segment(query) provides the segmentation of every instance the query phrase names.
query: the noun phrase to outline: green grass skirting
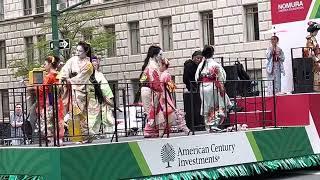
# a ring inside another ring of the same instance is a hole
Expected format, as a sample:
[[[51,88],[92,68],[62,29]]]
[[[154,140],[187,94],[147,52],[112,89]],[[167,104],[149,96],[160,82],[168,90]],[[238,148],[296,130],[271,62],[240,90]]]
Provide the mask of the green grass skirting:
[[[305,168],[319,166],[320,164],[320,155],[312,155],[300,157],[285,159],[260,162],[246,164],[229,166],[216,168],[205,169],[194,171],[182,172],[162,175],[145,178],[141,179],[150,180],[182,180],[180,179],[187,180],[214,179],[249,176],[260,175],[266,173],[271,173],[276,171],[300,169]]]
[[[182,172],[169,174],[165,174],[157,176],[141,178],[147,180],[189,180],[212,179],[228,178],[235,177],[239,177],[259,175],[266,173],[271,173],[276,171],[287,170],[292,170],[305,168],[319,166],[320,164],[320,154],[312,155],[307,156],[290,158],[286,159],[258,162],[254,163],[237,165],[215,168],[205,169],[194,171]],[[45,178],[41,176],[23,175],[0,175],[0,180],[45,180]]]

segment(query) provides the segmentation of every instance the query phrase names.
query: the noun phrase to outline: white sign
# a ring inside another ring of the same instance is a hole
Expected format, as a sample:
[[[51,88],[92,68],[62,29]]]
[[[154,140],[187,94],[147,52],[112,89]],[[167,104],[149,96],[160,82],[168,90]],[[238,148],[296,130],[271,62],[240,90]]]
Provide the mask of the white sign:
[[[159,174],[193,170],[214,167],[238,164],[256,162],[255,156],[244,132],[236,132],[234,133],[212,134],[197,136],[192,136],[166,139],[142,141],[138,143],[152,174]]]
[[[69,49],[70,47],[70,43],[69,39],[62,39],[60,40],[59,41],[59,49]],[[52,42],[51,40],[49,45],[51,50],[55,49],[54,48],[53,40]]]

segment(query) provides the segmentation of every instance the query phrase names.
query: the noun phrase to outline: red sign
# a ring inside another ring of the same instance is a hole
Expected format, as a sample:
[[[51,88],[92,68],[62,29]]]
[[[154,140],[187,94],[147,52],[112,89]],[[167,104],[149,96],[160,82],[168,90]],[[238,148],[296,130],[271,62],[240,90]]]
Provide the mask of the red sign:
[[[271,6],[272,24],[278,24],[305,20],[307,16],[312,0],[271,0]]]

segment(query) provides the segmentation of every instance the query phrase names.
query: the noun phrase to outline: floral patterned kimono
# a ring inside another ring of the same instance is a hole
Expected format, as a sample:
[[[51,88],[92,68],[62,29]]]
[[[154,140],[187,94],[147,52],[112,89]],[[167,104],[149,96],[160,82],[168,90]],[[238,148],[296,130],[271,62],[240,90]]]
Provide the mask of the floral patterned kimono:
[[[213,58],[208,58],[210,59],[203,60],[199,65],[195,76],[196,80],[201,82],[200,87],[200,96],[202,101],[201,112],[205,118],[205,122],[208,130],[212,127],[217,128],[223,121],[225,117],[225,111],[227,107],[231,104],[230,100],[227,94],[223,94],[219,92],[218,87],[222,86],[224,81],[226,81],[226,74],[222,66],[216,62]]]
[[[276,50],[276,52],[273,52],[273,48],[271,47],[270,46],[267,50],[266,56],[267,58],[267,65],[266,67],[267,77],[269,81],[268,82],[268,95],[272,96],[273,94],[273,81],[270,80],[274,80],[274,85],[275,93],[277,93],[281,92],[281,73],[284,73],[284,68],[283,63],[285,59],[284,53],[281,48],[277,47]]]
[[[151,58],[141,77],[140,81],[142,85],[141,90],[141,98],[143,105],[144,110],[147,116],[147,122],[144,131],[144,136],[147,138],[159,137],[159,130],[164,132],[165,125],[164,118],[163,114],[159,105],[159,100],[162,90],[160,81],[160,77],[159,66],[155,59]]]
[[[186,125],[186,123],[183,112],[175,107],[174,101],[172,97],[172,93],[175,91],[176,87],[169,72],[166,70],[161,73],[160,79],[162,88],[162,92],[160,100],[160,104],[164,113],[165,121],[166,123],[166,118],[168,118],[168,122],[170,127],[174,122],[177,126],[178,130],[181,130],[187,134],[189,134],[189,129]]]
[[[114,123],[114,119],[113,115],[112,108],[104,102],[101,105],[95,97],[95,93],[94,88],[93,86],[89,86],[89,99],[90,99],[88,107],[88,118],[89,128],[90,134],[99,134],[100,132],[104,134],[109,133],[113,131]],[[102,72],[96,71],[95,72],[95,77],[98,83],[100,83],[100,87],[102,91],[104,99],[106,98],[110,99],[114,97],[111,89],[107,81]]]
[[[67,84],[67,88],[65,89],[65,93],[63,98],[63,102],[65,107],[65,112],[67,113],[65,117],[68,121],[68,128],[70,136],[77,136],[71,138],[72,141],[77,142],[84,140],[82,136],[86,136],[90,133],[88,132],[87,115],[87,105],[89,101],[87,95],[88,89],[88,85],[91,85],[90,78],[93,72],[93,67],[91,63],[89,58],[81,59],[77,56],[73,56],[75,57],[70,58],[63,67],[61,71],[61,78],[70,80],[71,84]]]
[[[308,37],[307,35],[307,41],[306,46],[311,49],[311,53],[309,55],[313,58],[314,62],[314,66],[313,70],[314,76],[314,91],[320,92],[320,69],[318,68],[320,65],[319,57],[320,55],[320,51],[319,44],[317,42],[316,38],[313,36],[309,35]]]
[[[39,96],[40,116],[40,120],[41,134],[45,135],[45,122],[46,120],[47,132],[47,137],[48,137],[52,140],[53,140],[53,136],[58,134],[58,139],[62,140],[64,133],[63,109],[63,104],[62,100],[59,96],[58,92],[55,91],[58,90],[58,86],[54,86],[54,84],[59,84],[59,80],[57,78],[57,73],[51,72],[50,72],[44,77],[44,82],[42,83],[44,84],[39,87],[39,91],[38,98]],[[58,102],[58,104],[56,104],[54,99],[56,95],[57,96]],[[44,115],[44,107],[46,111],[46,118]],[[58,115],[57,120],[55,117],[54,119],[56,112]],[[57,108],[57,110],[53,110]],[[44,97],[45,94],[45,99]],[[43,101],[46,100],[45,102]]]

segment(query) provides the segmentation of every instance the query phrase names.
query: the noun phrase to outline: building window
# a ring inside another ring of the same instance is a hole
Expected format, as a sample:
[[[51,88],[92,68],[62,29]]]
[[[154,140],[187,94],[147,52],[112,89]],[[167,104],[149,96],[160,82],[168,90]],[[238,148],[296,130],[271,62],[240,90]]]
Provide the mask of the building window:
[[[4,20],[4,0],[0,0],[0,20]]]
[[[131,43],[130,41],[131,49],[131,54],[133,55],[141,53],[140,35],[139,26],[139,22],[131,22],[130,24],[129,22],[130,33],[130,37]]]
[[[33,41],[33,37],[25,37],[26,50],[27,54],[27,62],[30,63],[34,61],[34,50]]]
[[[31,15],[32,13],[32,8],[31,1],[33,0],[24,0],[24,15]]]
[[[7,68],[6,57],[6,48],[5,41],[0,41],[0,68],[2,69]]]
[[[8,118],[10,116],[9,103],[9,95],[8,90],[3,90],[5,89],[1,90],[0,91],[1,105],[2,109],[0,110],[2,110],[2,114],[0,116],[2,116],[2,118]]]
[[[36,12],[37,14],[42,13],[44,13],[44,0],[36,0]]]
[[[166,17],[161,19],[162,33],[162,39],[163,47],[164,51],[168,51],[173,50],[173,41],[172,24],[171,17]]]
[[[258,13],[258,9],[257,5],[252,5],[254,6],[247,6],[245,7],[246,19],[246,34],[247,40],[248,42],[253,41],[259,40],[260,39],[259,34],[259,22]]]
[[[112,57],[116,56],[116,38],[115,29],[115,25],[107,25],[109,26],[105,26],[105,29],[108,34],[109,36],[110,34],[110,41],[108,42],[107,51],[107,57]]]
[[[213,14],[210,10],[210,12],[205,12],[201,13],[202,21],[203,39],[204,46],[205,45],[214,45],[214,31],[213,18]]]
[[[46,36],[44,35],[38,35],[37,38],[37,45],[38,53],[38,57],[40,61],[40,63],[42,63],[42,59],[43,61],[46,57],[46,49],[48,48],[46,40]]]

